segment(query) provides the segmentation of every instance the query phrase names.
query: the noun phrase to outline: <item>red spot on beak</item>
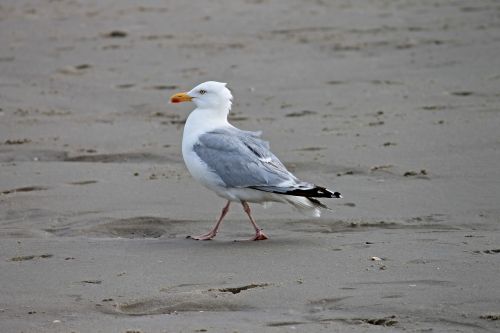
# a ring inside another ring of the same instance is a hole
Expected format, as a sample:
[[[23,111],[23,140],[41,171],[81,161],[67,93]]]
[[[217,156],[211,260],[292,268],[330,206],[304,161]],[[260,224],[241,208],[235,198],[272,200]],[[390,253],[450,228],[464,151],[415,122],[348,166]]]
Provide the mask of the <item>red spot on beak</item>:
[[[171,103],[177,103],[191,101],[192,99],[192,97],[190,96],[185,92],[181,93],[179,93],[172,95],[170,99]]]

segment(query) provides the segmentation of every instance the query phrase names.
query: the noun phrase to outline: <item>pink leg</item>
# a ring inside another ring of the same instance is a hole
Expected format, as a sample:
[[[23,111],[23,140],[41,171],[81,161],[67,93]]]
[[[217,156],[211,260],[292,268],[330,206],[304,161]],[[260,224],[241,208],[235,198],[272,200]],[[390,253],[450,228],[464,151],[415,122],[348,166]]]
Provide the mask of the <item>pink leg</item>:
[[[257,225],[252,216],[250,207],[246,201],[241,201],[242,205],[245,212],[248,216],[253,227],[254,227],[255,231],[255,236],[247,240],[255,241],[268,239],[268,238],[263,232],[261,228]]]
[[[196,236],[187,236],[187,238],[190,238],[196,240],[209,240],[213,239],[216,235],[219,227],[223,219],[228,212],[229,210],[230,202],[229,200],[222,210],[221,214],[218,220],[213,228],[209,231],[207,233]]]

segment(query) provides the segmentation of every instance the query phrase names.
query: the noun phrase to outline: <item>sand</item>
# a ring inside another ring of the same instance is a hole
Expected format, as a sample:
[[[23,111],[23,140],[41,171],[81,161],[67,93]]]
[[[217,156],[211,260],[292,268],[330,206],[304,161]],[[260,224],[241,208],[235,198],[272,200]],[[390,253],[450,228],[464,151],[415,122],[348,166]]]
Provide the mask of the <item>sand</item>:
[[[0,5],[0,332],[9,332],[419,332],[492,332],[500,329],[500,135],[500,4],[496,1],[201,1],[41,1],[3,0]],[[262,130],[276,155],[300,178],[338,190],[345,198],[326,202],[332,208],[319,219],[306,218],[285,205],[253,206],[256,219],[270,238],[266,241],[241,243],[232,240],[252,236],[252,229],[240,207],[234,203],[217,239],[203,243],[184,238],[210,229],[225,202],[192,180],[184,166],[180,150],[183,122],[193,105],[168,105],[168,96],[207,80],[227,81],[235,97],[232,122],[246,130]]]

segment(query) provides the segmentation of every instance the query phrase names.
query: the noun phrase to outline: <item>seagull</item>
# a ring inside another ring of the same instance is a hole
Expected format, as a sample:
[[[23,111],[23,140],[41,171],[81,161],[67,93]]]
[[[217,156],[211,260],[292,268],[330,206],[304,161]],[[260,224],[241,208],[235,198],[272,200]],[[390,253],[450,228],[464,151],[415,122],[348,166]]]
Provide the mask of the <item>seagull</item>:
[[[316,198],[342,198],[341,194],[320,186],[300,180],[285,168],[282,162],[270,151],[269,143],[260,138],[262,132],[254,132],[239,129],[229,123],[227,118],[232,106],[232,95],[225,83],[210,81],[199,84],[188,92],[177,93],[170,97],[171,103],[194,102],[196,107],[187,118],[184,128],[182,142],[182,154],[187,168],[194,179],[226,200],[227,202],[213,228],[205,234],[186,237],[196,240],[210,240],[215,237],[224,218],[228,212],[231,202],[240,202],[255,231],[255,235],[249,239],[255,241],[269,239],[257,224],[252,216],[249,203],[281,202],[290,204],[301,212],[316,217],[321,216],[320,208],[329,209]]]

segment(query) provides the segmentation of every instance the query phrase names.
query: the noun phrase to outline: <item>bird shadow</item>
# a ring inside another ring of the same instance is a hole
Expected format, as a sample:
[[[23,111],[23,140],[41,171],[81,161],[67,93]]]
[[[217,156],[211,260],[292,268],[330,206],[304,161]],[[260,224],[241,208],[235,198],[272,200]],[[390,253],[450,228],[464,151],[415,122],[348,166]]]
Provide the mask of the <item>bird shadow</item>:
[[[197,246],[216,248],[249,248],[258,247],[263,249],[296,246],[298,245],[303,246],[308,243],[312,244],[313,241],[301,238],[289,237],[290,236],[285,237],[277,235],[273,236],[271,235],[269,239],[259,241],[245,240],[245,237],[248,238],[252,235],[245,235],[238,233],[232,238],[229,236],[225,236],[211,240],[206,241],[202,241],[186,238],[185,241],[188,244],[193,244]]]

